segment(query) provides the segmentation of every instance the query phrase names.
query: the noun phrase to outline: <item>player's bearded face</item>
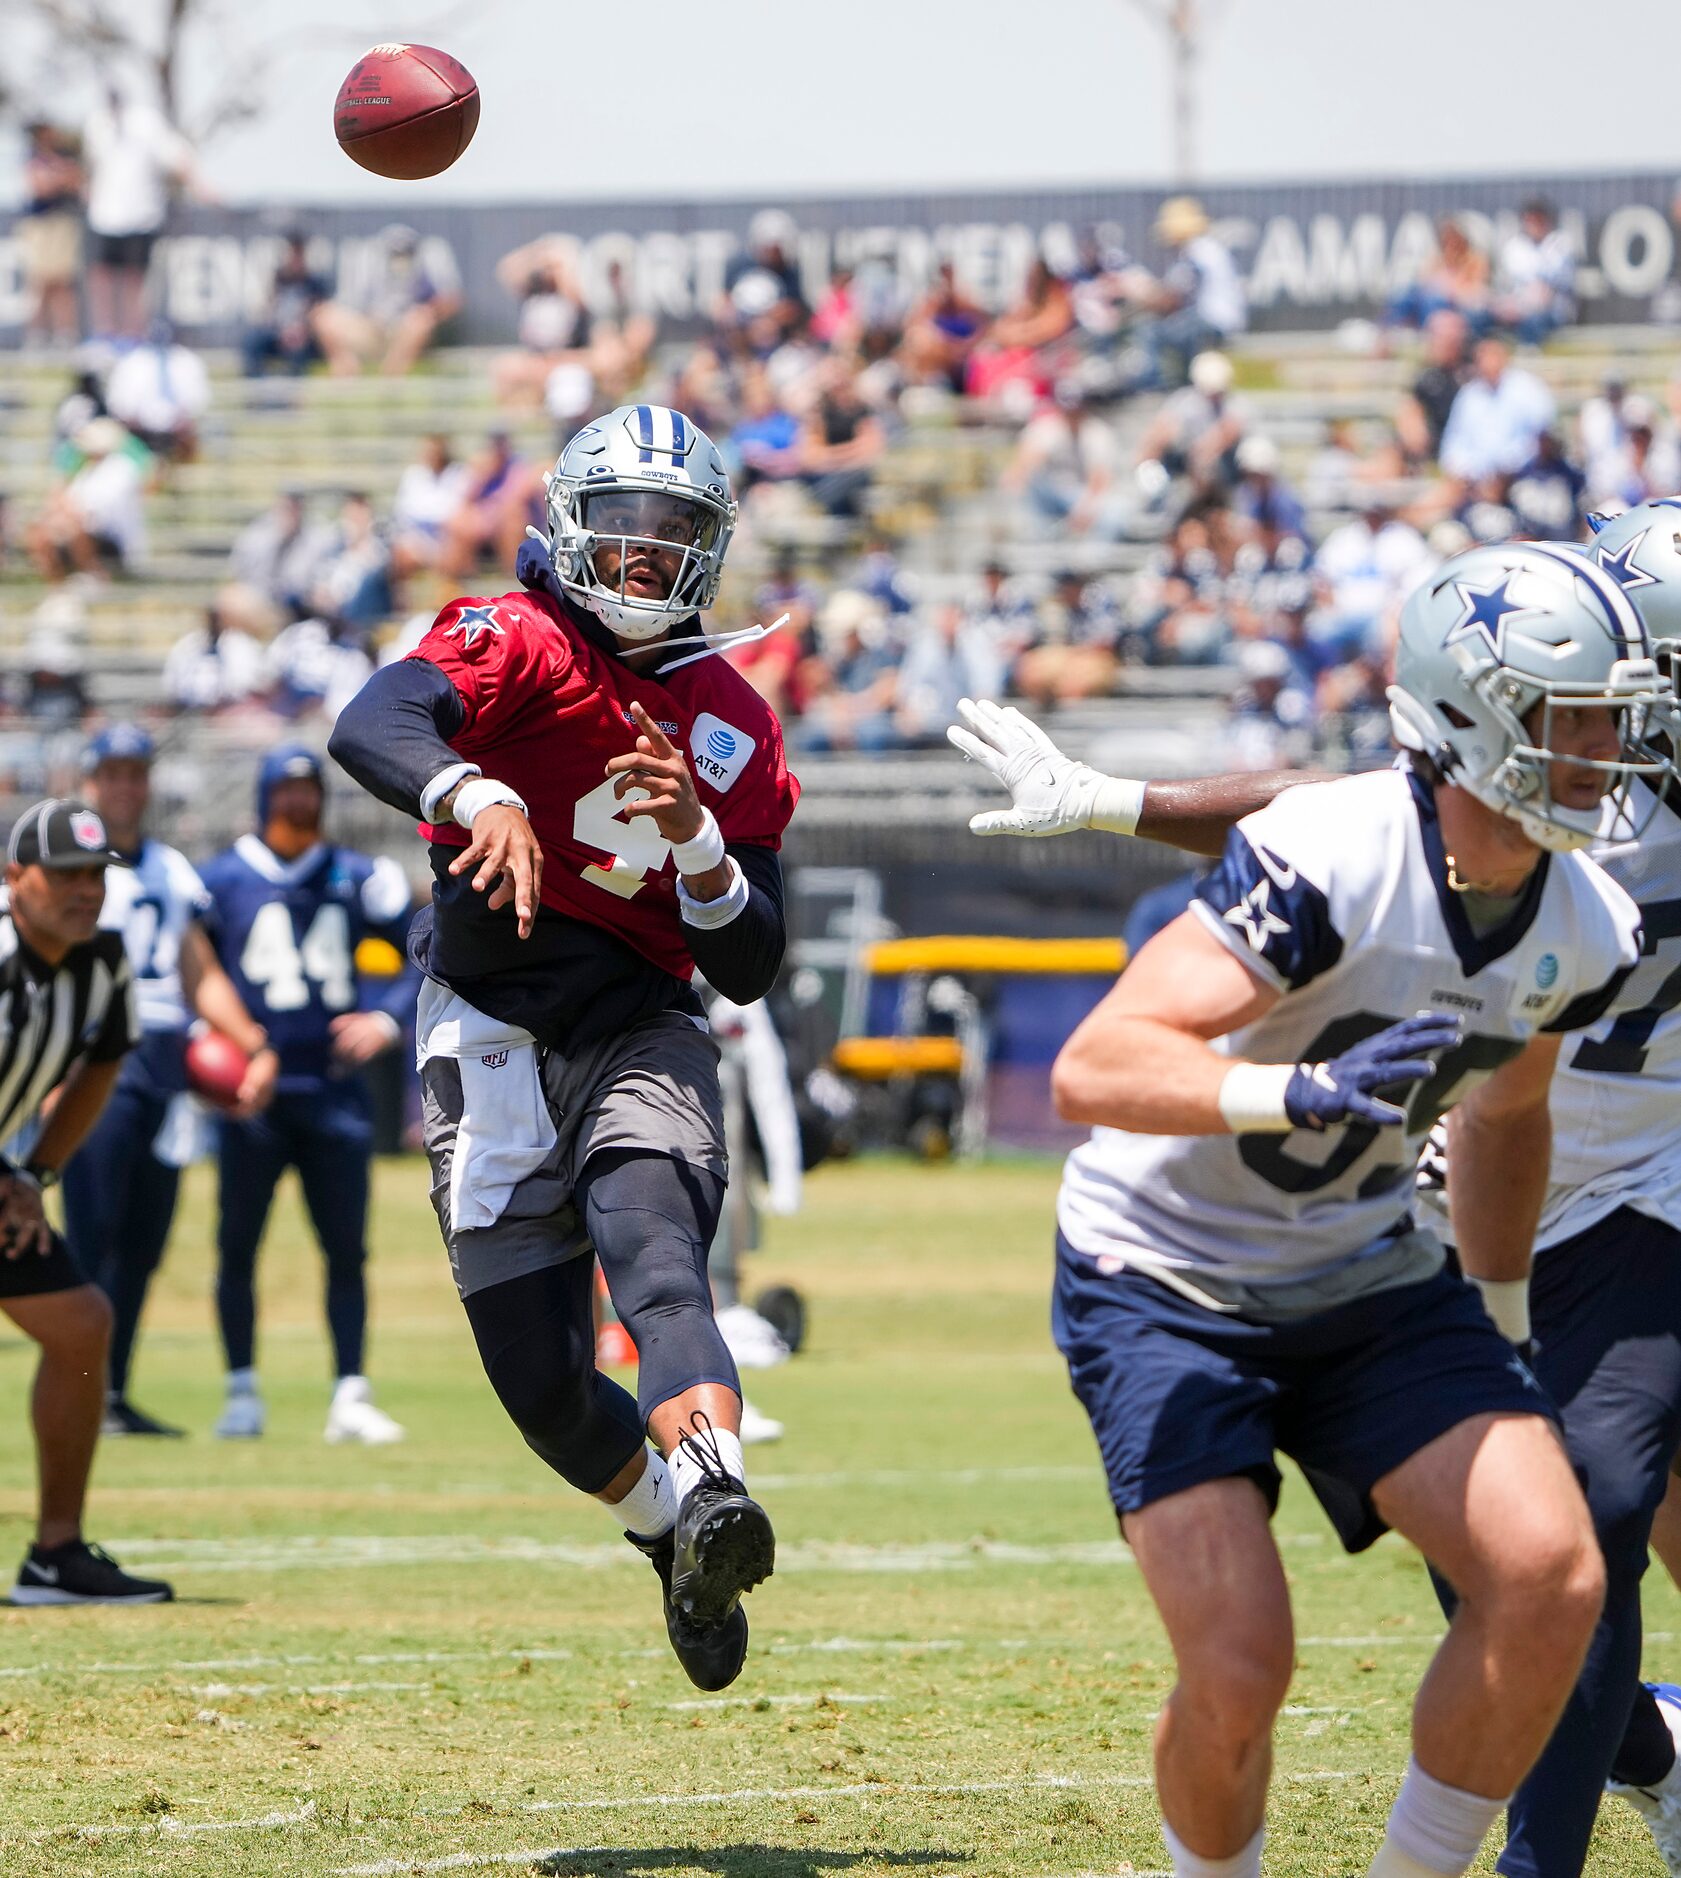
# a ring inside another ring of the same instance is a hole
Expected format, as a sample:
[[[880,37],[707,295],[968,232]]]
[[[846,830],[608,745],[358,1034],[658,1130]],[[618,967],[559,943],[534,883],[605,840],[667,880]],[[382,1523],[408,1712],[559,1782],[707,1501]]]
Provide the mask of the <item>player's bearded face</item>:
[[[717,528],[693,502],[679,496],[647,491],[609,491],[586,501],[582,524],[598,539],[591,558],[596,576],[605,586],[631,600],[667,600],[692,558],[684,550],[707,547]]]
[[[299,831],[313,832],[320,827],[323,802],[321,789],[314,781],[306,777],[283,779],[273,787],[269,800],[269,816],[271,821],[280,821]]]

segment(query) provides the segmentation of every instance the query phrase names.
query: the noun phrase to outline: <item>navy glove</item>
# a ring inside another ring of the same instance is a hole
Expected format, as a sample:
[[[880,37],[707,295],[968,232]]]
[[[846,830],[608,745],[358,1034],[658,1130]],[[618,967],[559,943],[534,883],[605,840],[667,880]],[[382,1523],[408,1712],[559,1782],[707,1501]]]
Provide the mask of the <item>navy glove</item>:
[[[1298,1065],[1285,1090],[1285,1111],[1294,1126],[1317,1130],[1351,1122],[1383,1127],[1403,1124],[1406,1110],[1375,1093],[1394,1086],[1419,1082],[1435,1074],[1435,1056],[1459,1043],[1462,1027],[1459,1018],[1426,1012],[1401,1021],[1360,1042],[1327,1063]]]
[[[543,592],[558,600],[564,597],[554,576],[549,554],[548,543],[529,532],[522,542],[516,556],[515,574],[521,585],[528,589]]]

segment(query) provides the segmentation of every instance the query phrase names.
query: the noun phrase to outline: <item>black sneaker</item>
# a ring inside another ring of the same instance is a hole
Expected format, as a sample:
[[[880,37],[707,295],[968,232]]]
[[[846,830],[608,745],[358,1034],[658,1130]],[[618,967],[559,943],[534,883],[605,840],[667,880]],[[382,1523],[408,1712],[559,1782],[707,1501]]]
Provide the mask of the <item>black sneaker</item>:
[[[124,1397],[113,1397],[108,1400],[101,1427],[101,1434],[104,1438],[127,1436],[168,1438],[175,1439],[184,1438],[185,1431],[181,1428],[163,1423],[139,1410]]]
[[[681,1502],[673,1535],[674,1557],[669,1597],[686,1621],[704,1628],[721,1625],[738,1609],[740,1597],[773,1573],[776,1541],[767,1513],[724,1466],[706,1415],[696,1412],[691,1431],[681,1436],[680,1447],[701,1467],[703,1478]]]
[[[745,1661],[749,1636],[746,1612],[738,1605],[723,1624],[704,1627],[689,1622],[672,1601],[671,1586],[675,1549],[673,1533],[651,1540],[627,1531],[625,1537],[652,1562],[661,1581],[669,1641],[680,1664],[695,1687],[712,1693],[723,1689],[736,1679]]]
[[[103,1603],[149,1604],[173,1601],[174,1593],[169,1583],[136,1577],[123,1571],[102,1548],[78,1539],[47,1549],[33,1545],[22,1564],[10,1598],[15,1605],[65,1605]]]

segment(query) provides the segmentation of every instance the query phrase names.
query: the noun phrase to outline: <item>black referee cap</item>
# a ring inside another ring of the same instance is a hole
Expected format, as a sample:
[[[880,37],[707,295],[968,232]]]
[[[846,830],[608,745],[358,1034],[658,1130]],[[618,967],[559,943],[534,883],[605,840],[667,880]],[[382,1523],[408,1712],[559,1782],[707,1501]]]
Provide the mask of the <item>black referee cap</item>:
[[[22,866],[39,865],[52,871],[111,865],[129,866],[129,862],[111,846],[103,819],[85,803],[72,799],[49,799],[27,808],[13,826],[8,847],[8,861]]]

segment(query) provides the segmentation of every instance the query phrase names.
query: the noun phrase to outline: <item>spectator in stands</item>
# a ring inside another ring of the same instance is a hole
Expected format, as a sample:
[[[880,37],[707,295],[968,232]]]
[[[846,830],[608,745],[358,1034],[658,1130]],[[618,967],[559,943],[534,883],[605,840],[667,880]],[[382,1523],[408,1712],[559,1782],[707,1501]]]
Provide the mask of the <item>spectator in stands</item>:
[[[404,375],[428,348],[440,328],[461,309],[460,278],[447,246],[440,240],[423,245],[417,232],[406,224],[391,223],[377,233],[360,291],[348,302],[333,301],[317,310],[317,326],[328,353],[359,365],[379,356],[381,372],[393,376]]]
[[[1583,534],[1586,478],[1580,468],[1566,457],[1560,434],[1550,428],[1539,435],[1534,456],[1507,484],[1503,497],[1515,520],[1514,535],[1537,540],[1576,540]]]
[[[198,354],[178,341],[167,321],[153,320],[144,342],[125,351],[112,367],[104,392],[110,412],[165,463],[188,462],[197,455],[200,422],[211,405],[211,386],[207,368]]]
[[[167,220],[170,184],[183,185],[202,201],[214,198],[200,175],[192,147],[155,109],[113,84],[83,126],[82,144],[88,179],[87,220],[92,245],[88,283],[90,320],[96,336],[139,338],[145,323],[145,283],[153,247]]]
[[[1036,520],[1049,528],[1111,540],[1121,537],[1129,520],[1126,498],[1118,483],[1120,456],[1114,429],[1075,380],[1065,379],[1022,429],[1000,483],[1006,490],[1023,495]]]
[[[1385,314],[1385,324],[1423,327],[1436,312],[1449,308],[1461,314],[1475,334],[1485,330],[1489,319],[1489,267],[1487,255],[1473,244],[1461,223],[1451,215],[1439,219],[1436,230],[1437,250],[1415,279],[1393,298]]]
[[[1148,424],[1138,446],[1138,482],[1143,493],[1160,500],[1173,478],[1185,478],[1194,495],[1230,486],[1236,479],[1236,450],[1252,419],[1247,402],[1231,394],[1233,367],[1226,354],[1211,351],[1198,354],[1191,364],[1190,383],[1171,394]]]
[[[1470,374],[1470,326],[1464,314],[1455,307],[1438,307],[1424,323],[1424,363],[1395,410],[1394,424],[1400,455],[1393,474],[1417,474],[1434,465],[1455,400]]]
[[[1021,656],[1037,637],[1038,615],[1031,598],[1012,581],[1007,567],[995,558],[982,565],[978,588],[966,604],[966,619],[970,628],[984,635],[993,644],[1007,673],[1013,673]]]
[[[622,261],[615,259],[608,262],[597,303],[592,309],[592,336],[588,368],[598,388],[599,408],[623,403],[646,371],[659,331],[655,317],[637,304]]]
[[[786,616],[785,623],[764,638],[735,647],[726,655],[785,722],[800,714],[804,701],[800,676],[804,662],[810,655],[818,595],[815,589],[800,577],[796,553],[791,548],[780,549],[768,578],[760,587],[753,601],[754,619],[767,626]]]
[[[446,525],[464,501],[470,474],[467,466],[454,460],[450,440],[438,432],[423,437],[418,458],[403,469],[393,501],[391,516],[392,571],[399,580],[420,569],[437,565]]]
[[[1239,476],[1232,496],[1234,510],[1251,525],[1269,556],[1275,553],[1280,543],[1287,538],[1306,540],[1306,514],[1303,502],[1281,478],[1279,446],[1269,437],[1256,434],[1243,437],[1236,446],[1234,463]]]
[[[1105,695],[1111,692],[1119,662],[1120,617],[1104,591],[1073,568],[1058,574],[1052,594],[1039,610],[1035,641],[1018,659],[1013,677],[1013,687],[1041,707]]]
[[[742,375],[741,416],[727,436],[738,499],[743,499],[760,484],[786,482],[798,478],[802,467],[802,423],[786,406],[763,363],[754,361]]]
[[[1191,363],[1198,354],[1221,348],[1246,328],[1247,310],[1241,279],[1231,252],[1213,232],[1203,205],[1193,196],[1177,196],[1162,203],[1154,228],[1156,239],[1171,251],[1171,258],[1159,281],[1141,274],[1132,290],[1146,317],[1137,334],[1147,361],[1130,388],[1169,388],[1186,383]]]
[[[1036,258],[1029,267],[1020,298],[989,324],[966,361],[965,388],[975,398],[1004,397],[1028,404],[1049,394],[1057,373],[1050,352],[1071,333],[1074,323],[1072,296],[1067,283],[1054,273],[1042,258]]]
[[[914,579],[903,570],[891,536],[877,526],[869,532],[848,584],[879,602],[892,622],[896,622],[916,609],[917,595]]]
[[[90,709],[85,676],[85,615],[78,600],[63,592],[51,595],[37,607],[20,662],[3,693],[8,713],[43,731],[73,730],[81,724]]]
[[[79,337],[80,320],[77,296],[82,237],[80,213],[84,174],[72,137],[49,121],[35,120],[25,125],[27,147],[22,176],[23,204],[13,230],[19,245],[27,304],[25,323],[26,344],[73,346]]]
[[[959,392],[963,386],[968,359],[987,324],[987,312],[958,286],[953,264],[947,259],[939,264],[931,291],[913,306],[908,316],[899,355],[906,379],[913,384],[942,385]]]
[[[1425,578],[1440,557],[1433,554],[1416,528],[1396,515],[1393,503],[1374,490],[1367,496],[1362,513],[1332,531],[1320,545],[1313,564],[1325,598],[1327,629],[1346,655],[1366,643],[1373,633],[1387,628],[1410,593]]]
[[[1297,681],[1289,656],[1281,645],[1269,640],[1249,640],[1238,646],[1235,663],[1241,682],[1230,702],[1222,747],[1234,769],[1257,771],[1302,766],[1312,753],[1315,711],[1313,694]]]
[[[805,661],[798,676],[806,704],[798,726],[798,742],[808,750],[882,750],[895,742],[894,712],[898,681],[897,658],[880,605],[863,595],[843,588],[831,595],[819,618],[820,652]]]
[[[303,493],[295,488],[283,488],[269,508],[240,530],[230,555],[230,570],[235,580],[254,590],[276,608],[286,612],[304,604],[333,545],[330,527],[307,520]]]
[[[1489,475],[1513,475],[1533,457],[1541,433],[1551,427],[1556,416],[1553,395],[1533,373],[1512,364],[1510,346],[1499,338],[1485,338],[1476,344],[1472,375],[1457,394],[1441,441],[1440,460],[1445,476],[1462,485],[1478,484]]]
[[[1591,490],[1592,506],[1633,507],[1654,497],[1672,495],[1681,489],[1681,461],[1674,427],[1654,400],[1637,393],[1622,398],[1619,413],[1622,437],[1620,450],[1606,453],[1600,463],[1601,482]]]
[[[1521,206],[1519,230],[1501,247],[1494,317],[1522,343],[1537,345],[1576,317],[1574,293],[1576,258],[1571,238],[1557,225],[1556,211],[1549,200],[1535,196]]]
[[[394,611],[391,550],[365,491],[346,492],[336,524],[332,546],[318,572],[312,592],[313,610],[350,628],[365,631],[387,620]]]
[[[1354,506],[1356,489],[1361,480],[1370,480],[1375,473],[1370,467],[1372,459],[1361,456],[1355,424],[1347,418],[1333,418],[1326,422],[1319,447],[1310,459],[1303,480],[1303,498],[1311,509],[1347,509]]]
[[[1222,498],[1206,497],[1192,502],[1177,520],[1170,535],[1131,590],[1129,622],[1152,664],[1207,664],[1221,657],[1232,631],[1229,587],[1237,551],[1232,514]]]
[[[835,358],[822,370],[816,406],[803,424],[798,448],[800,473],[812,501],[830,517],[858,517],[888,441],[881,418],[867,406],[859,390],[856,368],[844,358]]]
[[[131,570],[145,547],[144,474],[133,453],[124,448],[129,435],[117,420],[109,416],[93,419],[75,437],[81,464],[48,497],[41,513],[26,531],[26,545],[41,576],[56,581],[76,572],[95,580]]]
[[[994,639],[967,617],[962,606],[946,601],[918,623],[911,632],[899,671],[895,702],[895,729],[898,741],[909,746],[943,745],[946,726],[954,720],[960,698],[996,698],[1002,689],[1006,674],[1004,660]]]
[[[495,267],[497,282],[518,302],[517,331],[519,349],[499,356],[492,369],[497,400],[505,405],[534,407],[540,403],[552,372],[563,363],[589,364],[592,321],[573,267],[574,244],[551,234],[524,244],[502,257]]]
[[[260,377],[272,363],[295,377],[323,358],[334,375],[351,375],[359,369],[359,358],[349,342],[346,323],[333,303],[330,277],[312,264],[307,236],[300,228],[287,231],[269,283],[263,313],[241,340],[245,376]]]
[[[523,518],[526,495],[526,466],[518,456],[507,432],[495,431],[469,462],[462,501],[444,525],[437,565],[449,578],[465,580],[477,570],[483,560],[506,540],[514,517]],[[520,518],[513,545],[501,561],[511,568],[524,521]]]
[[[366,634],[338,613],[325,609],[285,626],[270,644],[264,664],[268,706],[277,716],[292,722],[323,715],[330,725],[375,670]]]
[[[1600,392],[1584,401],[1577,416],[1579,453],[1587,480],[1590,499],[1595,506],[1608,499],[1621,480],[1627,456],[1628,427],[1624,407],[1627,390],[1626,376],[1620,367],[1613,366],[1602,378]]]
[[[1383,767],[1393,760],[1394,750],[1387,692],[1393,679],[1392,662],[1384,636],[1378,634],[1350,657],[1328,668],[1320,682],[1317,699],[1319,743],[1355,770]]]
[[[808,311],[796,263],[797,228],[791,216],[779,209],[764,209],[751,218],[745,252],[734,257],[725,271],[723,291],[714,308],[715,324],[724,349],[765,358],[807,321]]]
[[[260,633],[271,620],[266,601],[257,593],[236,583],[224,587],[207,609],[203,624],[185,634],[168,650],[160,680],[164,701],[171,711],[212,715],[250,702],[261,690],[265,681],[264,649],[254,625]]]

